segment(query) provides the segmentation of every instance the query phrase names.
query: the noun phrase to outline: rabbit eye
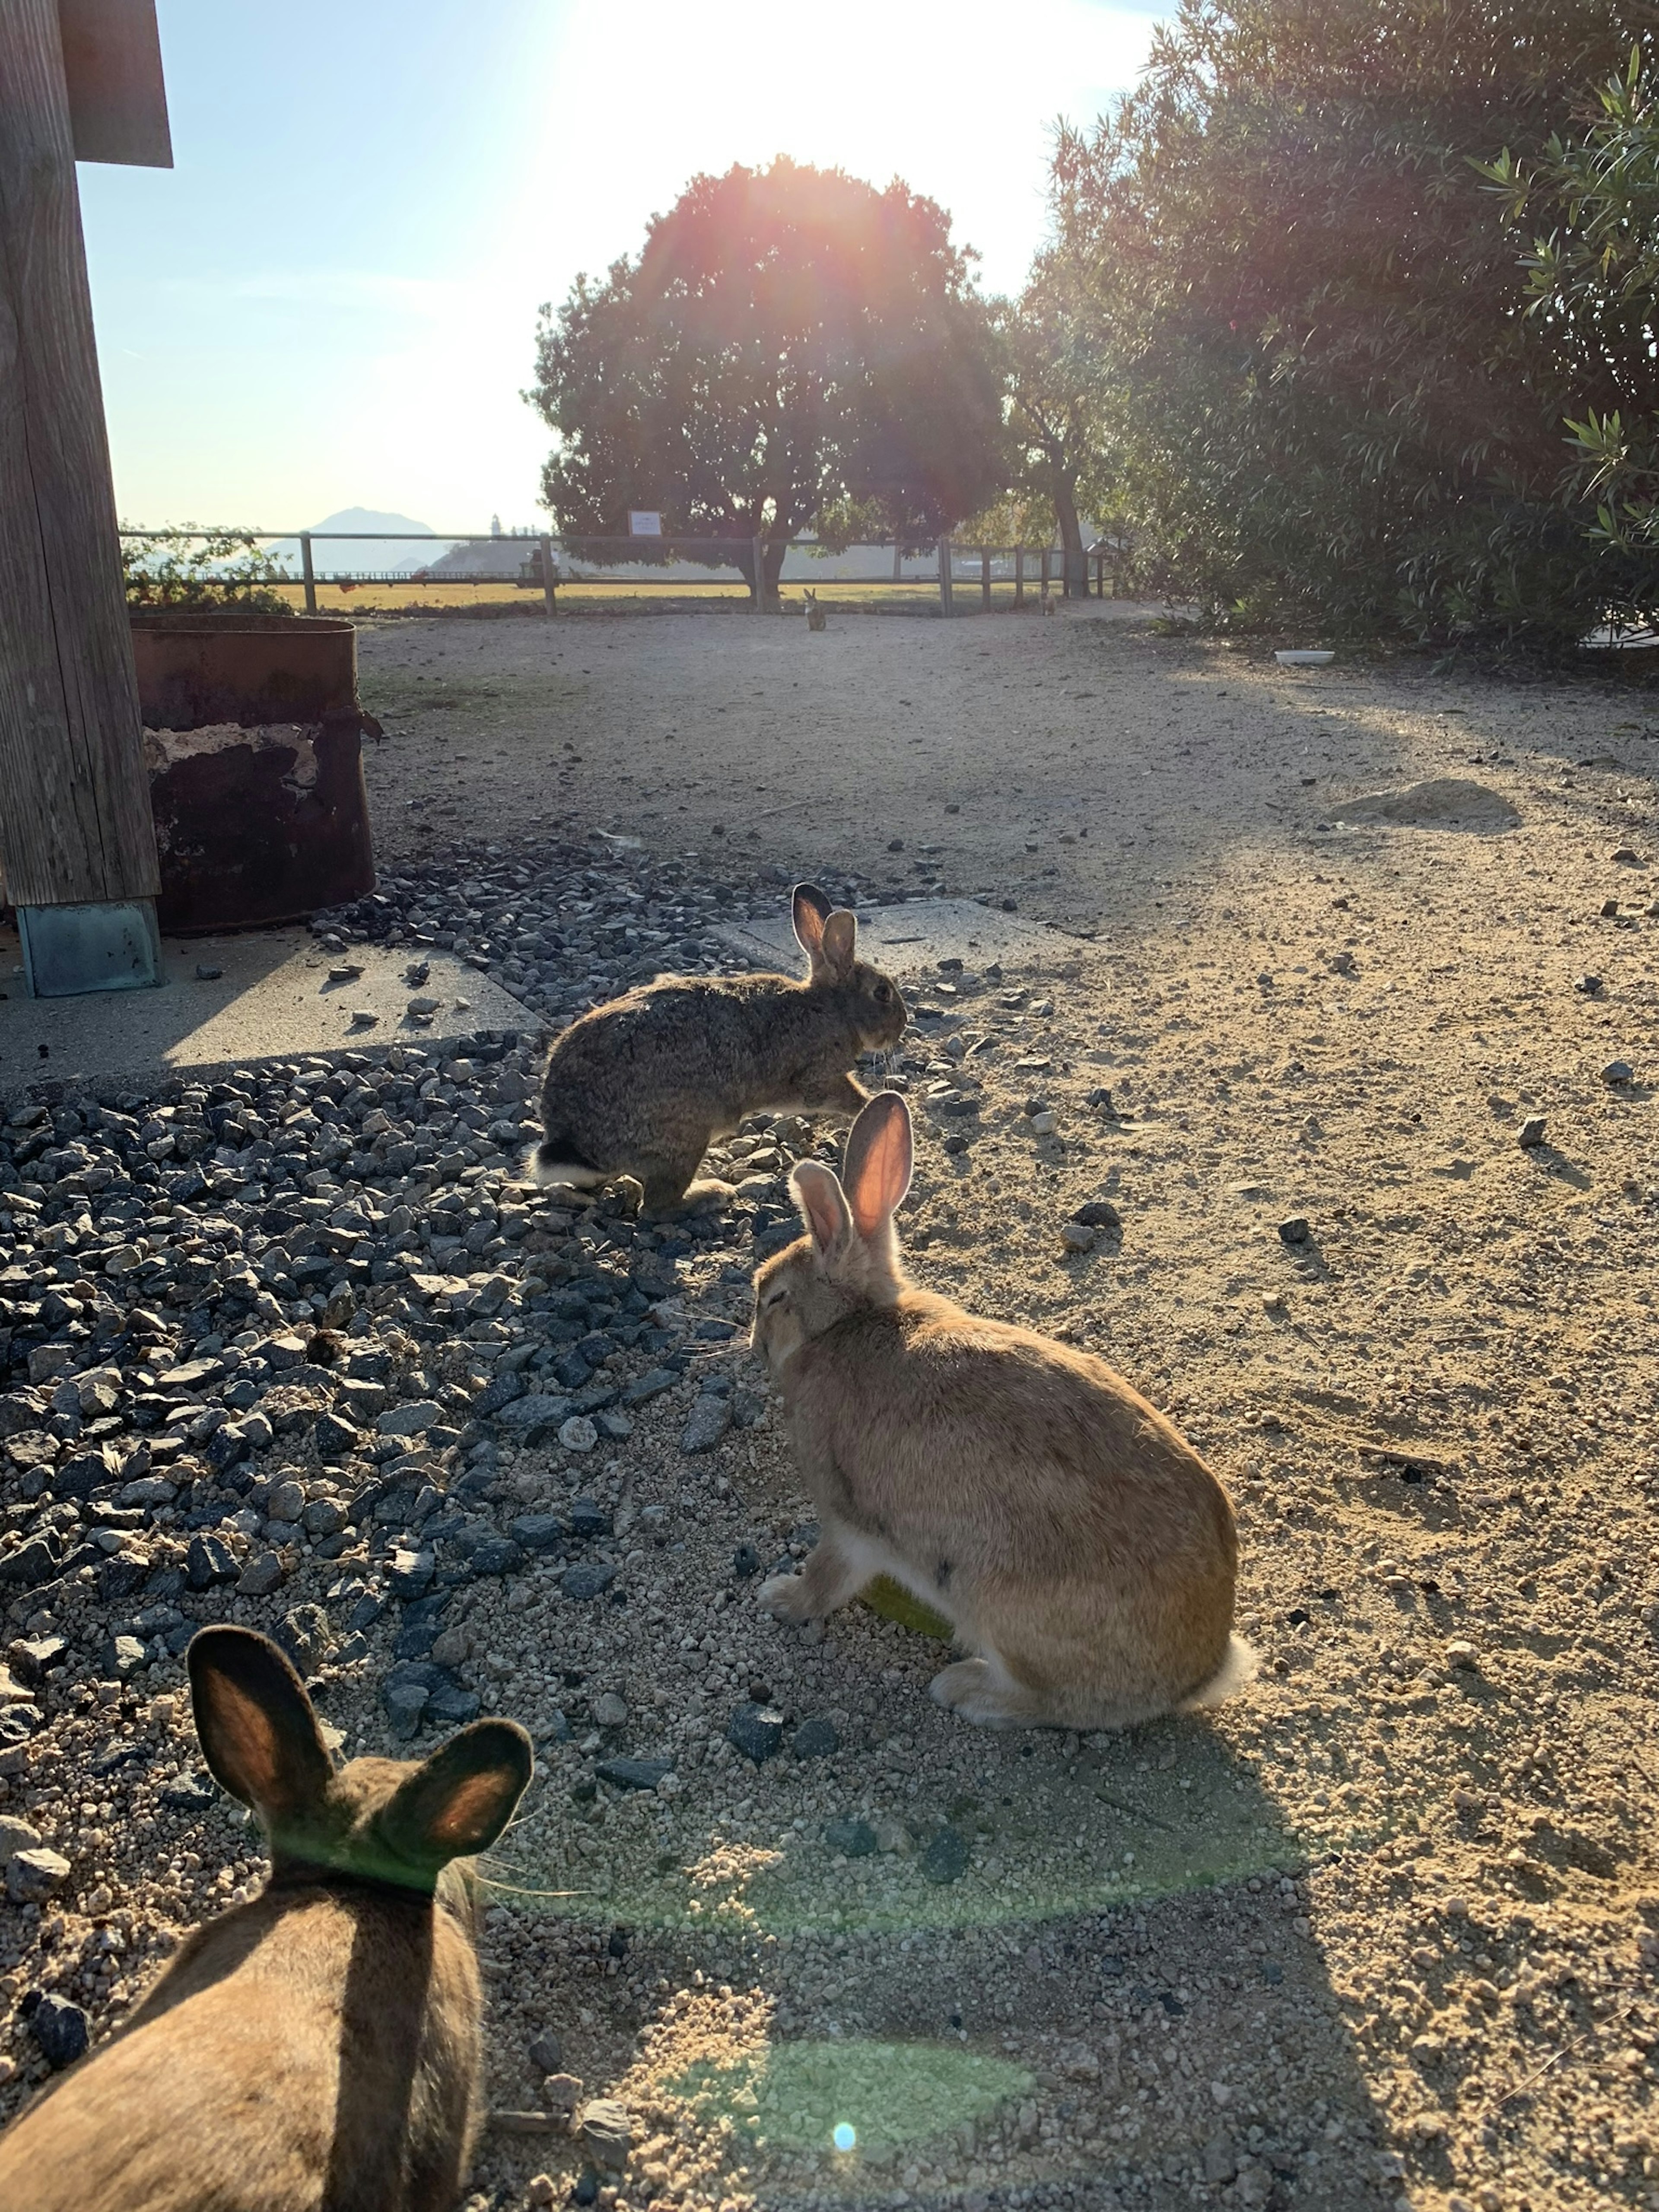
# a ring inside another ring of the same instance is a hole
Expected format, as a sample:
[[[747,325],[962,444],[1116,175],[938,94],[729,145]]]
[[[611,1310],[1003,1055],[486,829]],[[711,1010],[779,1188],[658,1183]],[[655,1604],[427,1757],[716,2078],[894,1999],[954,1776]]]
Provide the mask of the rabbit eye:
[[[885,1004],[891,999],[891,989],[886,983],[877,985],[874,994],[878,1003]]]
[[[784,1301],[787,1294],[784,1289],[779,1288],[769,1293],[763,1301],[763,1310],[767,1310]]]

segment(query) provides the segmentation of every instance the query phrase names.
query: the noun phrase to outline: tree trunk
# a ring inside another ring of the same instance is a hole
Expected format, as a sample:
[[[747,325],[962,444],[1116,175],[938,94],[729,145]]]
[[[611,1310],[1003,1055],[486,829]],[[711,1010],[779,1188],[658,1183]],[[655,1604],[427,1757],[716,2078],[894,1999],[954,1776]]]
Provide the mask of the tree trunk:
[[[1087,597],[1087,567],[1079,521],[1076,507],[1073,477],[1056,463],[1052,465],[1053,496],[1063,550],[1064,596],[1068,597]]]
[[[763,565],[765,597],[764,605],[768,610],[776,609],[779,599],[779,586],[781,570],[787,552],[789,541],[787,537],[781,539],[769,540],[765,543]]]

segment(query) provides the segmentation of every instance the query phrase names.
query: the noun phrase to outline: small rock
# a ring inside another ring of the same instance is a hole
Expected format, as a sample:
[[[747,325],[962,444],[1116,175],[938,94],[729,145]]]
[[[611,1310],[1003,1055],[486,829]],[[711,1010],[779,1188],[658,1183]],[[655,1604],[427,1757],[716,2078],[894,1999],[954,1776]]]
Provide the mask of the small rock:
[[[43,1841],[40,1832],[27,1822],[16,1816],[0,1814],[0,1869],[3,1867],[19,1850],[39,1848]]]
[[[1517,1140],[1520,1147],[1530,1149],[1542,1146],[1546,1141],[1547,1125],[1546,1117],[1542,1115],[1529,1115],[1522,1121]]]
[[[617,1571],[614,1566],[580,1562],[567,1569],[561,1578],[561,1589],[564,1596],[579,1601],[591,1600],[601,1595],[615,1579]]]
[[[432,996],[418,995],[410,998],[407,1003],[406,1011],[409,1015],[415,1018],[430,1018],[439,1011],[441,1001]]]
[[[1447,1665],[1453,1668],[1471,1671],[1477,1669],[1479,1665],[1479,1654],[1476,1647],[1468,1641],[1452,1641],[1446,1645],[1444,1654]]]
[[[208,1532],[192,1537],[186,1556],[186,1579],[189,1589],[200,1592],[216,1585],[237,1581],[238,1571],[234,1556],[221,1538]]]
[[[1070,1217],[1071,1222],[1094,1229],[1118,1230],[1121,1228],[1121,1219],[1118,1209],[1109,1200],[1103,1198],[1088,1200],[1075,1208]]]
[[[1030,1118],[1030,1125],[1033,1133],[1040,1137],[1055,1134],[1058,1127],[1058,1118],[1055,1113],[1050,1109],[1043,1109],[1031,1115]]]
[[[394,1737],[404,1740],[412,1737],[417,1730],[431,1694],[425,1685],[413,1680],[404,1680],[386,1684],[382,1692],[382,1699]]]
[[[123,1633],[112,1638],[103,1646],[99,1657],[99,1672],[104,1679],[125,1680],[145,1662],[146,1652],[144,1644],[137,1637]]]
[[[1577,978],[1573,986],[1573,989],[1588,995],[1596,995],[1602,988],[1602,979],[1597,975],[1587,972]]]
[[[1626,845],[1614,849],[1610,855],[1610,860],[1616,864],[1639,866],[1646,865],[1642,856],[1634,848]]]
[[[44,2057],[55,2070],[67,2067],[81,2057],[88,2049],[89,2039],[87,2014],[78,2006],[53,1991],[42,1995],[28,2018],[28,2027]]]
[[[1278,1226],[1278,1236],[1285,1245],[1296,1245],[1308,1243],[1310,1234],[1310,1225],[1306,1217],[1294,1216],[1281,1221]]]
[[[1620,901],[1615,897],[1610,897],[1603,901],[1601,910],[1601,918],[1617,918],[1620,912]]]
[[[560,2075],[562,2064],[562,2039],[556,2031],[550,2028],[540,2031],[528,2045],[528,2057],[538,2072],[565,2081],[574,2081],[574,2077]],[[568,2111],[574,2108],[574,2093],[564,2108]],[[574,2092],[580,2092],[580,2082],[574,2082]]]
[[[732,1408],[729,1399],[706,1392],[697,1399],[682,1435],[680,1449],[686,1455],[694,1455],[712,1449],[731,1427]]]
[[[839,1734],[827,1717],[818,1717],[806,1720],[797,1729],[791,1741],[791,1752],[797,1759],[812,1759],[833,1755],[840,1747]]]
[[[967,1869],[969,1857],[969,1842],[958,1831],[948,1826],[939,1830],[921,1857],[921,1870],[925,1879],[938,1887],[956,1882]]]
[[[1220,2185],[1231,2182],[1236,2178],[1238,2169],[1237,2152],[1230,2137],[1224,2134],[1217,2134],[1205,2144],[1203,2153],[1204,2178],[1211,2185]]]
[[[913,1849],[913,1841],[907,1826],[895,1816],[888,1815],[880,1818],[872,1825],[878,1850],[884,1855],[908,1856]]]
[[[284,1569],[279,1555],[272,1550],[253,1554],[244,1568],[236,1585],[237,1594],[257,1597],[270,1595],[280,1586],[284,1577]]]
[[[672,1769],[671,1760],[618,1758],[599,1761],[595,1771],[599,1778],[619,1789],[639,1791],[654,1791]]]
[[[611,2098],[592,2100],[581,2112],[578,2131],[583,2145],[598,2166],[612,2172],[620,2172],[626,2166],[631,2143],[631,2119],[625,2106]]]
[[[551,2176],[546,2173],[538,2173],[531,2178],[526,2187],[526,2200],[528,2204],[535,2208],[551,2207],[556,2201],[559,2189]]]
[[[582,1415],[574,1415],[566,1419],[559,1428],[557,1434],[560,1445],[566,1449],[580,1453],[586,1453],[594,1449],[598,1441],[598,1431],[592,1420]]]
[[[672,1389],[679,1378],[673,1370],[658,1368],[634,1379],[623,1389],[623,1402],[629,1407],[640,1407]]]
[[[209,981],[218,980],[222,977],[223,972],[222,966],[199,962],[195,968],[195,975],[198,980]]]
[[[875,1830],[860,1818],[847,1818],[826,1823],[823,1832],[824,1843],[831,1851],[852,1858],[873,1855],[878,1850],[878,1840]]]
[[[1601,1079],[1607,1085],[1629,1085],[1634,1079],[1634,1072],[1631,1064],[1620,1059],[1614,1059],[1605,1065],[1601,1071]]]
[[[8,1898],[15,1904],[43,1903],[55,1894],[70,1875],[70,1862],[50,1847],[43,1845],[16,1850],[6,1863],[6,1887]]]
[[[1075,1221],[1067,1221],[1060,1226],[1060,1236],[1062,1249],[1068,1253],[1081,1254],[1093,1249],[1096,1243],[1096,1231],[1091,1227]]]
[[[350,1014],[351,1026],[355,1029],[366,1029],[377,1026],[380,1019],[379,1013],[366,1008],[353,1008]]]
[[[759,1571],[763,1563],[759,1551],[751,1542],[744,1542],[738,1547],[733,1554],[733,1571],[741,1578],[751,1577]]]
[[[622,1726],[629,1718],[629,1709],[623,1698],[614,1692],[606,1692],[597,1697],[592,1703],[592,1718],[597,1726],[607,1728]]]
[[[781,1743],[785,1723],[782,1714],[771,1707],[746,1701],[734,1708],[727,1724],[726,1740],[757,1765],[775,1755]]]

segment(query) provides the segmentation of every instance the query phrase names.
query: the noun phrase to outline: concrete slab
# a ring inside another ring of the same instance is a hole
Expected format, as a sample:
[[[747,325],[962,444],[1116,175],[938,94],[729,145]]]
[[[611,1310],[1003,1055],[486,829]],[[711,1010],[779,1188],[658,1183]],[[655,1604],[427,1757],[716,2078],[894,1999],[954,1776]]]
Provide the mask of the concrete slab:
[[[164,984],[159,988],[40,1001],[25,995],[18,940],[13,930],[0,931],[0,1095],[45,1080],[143,1089],[169,1076],[205,1074],[234,1066],[398,1042],[434,1043],[483,1029],[536,1030],[541,1019],[495,983],[454,957],[430,947],[418,951],[430,964],[428,980],[416,987],[403,979],[416,951],[361,945],[331,955],[305,929],[297,927],[163,941]],[[420,996],[438,1001],[428,1027],[409,1017],[409,1001]],[[360,965],[361,977],[331,981],[330,969]],[[221,970],[214,978],[198,978],[198,967]]]
[[[1078,955],[1085,947],[1080,942],[1050,927],[965,899],[943,898],[906,902],[860,912],[860,952],[897,977],[933,971],[940,959],[958,958],[971,970],[993,963],[1028,967]],[[723,927],[716,934],[736,949],[792,975],[805,964],[787,915]]]

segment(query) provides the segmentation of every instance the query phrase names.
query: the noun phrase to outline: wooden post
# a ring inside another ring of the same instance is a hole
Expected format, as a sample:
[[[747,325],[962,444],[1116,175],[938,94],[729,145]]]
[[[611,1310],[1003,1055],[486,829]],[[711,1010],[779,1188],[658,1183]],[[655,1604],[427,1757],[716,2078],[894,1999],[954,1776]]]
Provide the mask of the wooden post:
[[[982,548],[981,555],[981,608],[983,611],[990,611],[992,602],[991,554],[989,550]]]
[[[893,552],[893,570],[892,580],[895,585],[902,581],[902,541],[896,539]]]
[[[1049,600],[1051,575],[1051,549],[1045,545],[1041,551],[1041,601],[1045,607]]]
[[[752,540],[753,585],[753,610],[757,614],[763,612],[765,594],[764,573],[765,544],[763,537],[757,533]]]
[[[939,578],[942,615],[948,617],[952,613],[951,546],[948,538],[941,538],[939,542]]]
[[[1024,605],[1024,548],[1021,545],[1016,547],[1014,552],[1015,574],[1015,605],[1018,610]]]
[[[556,581],[552,542],[550,535],[543,534],[539,539],[542,568],[542,579],[545,611],[550,618],[556,615]]]
[[[159,875],[82,232],[70,109],[57,0],[6,0],[0,15],[0,860],[19,919],[27,986],[38,996],[155,984],[161,979],[154,906]]]
[[[313,616],[318,611],[311,537],[310,532],[301,532],[300,536],[306,611]]]

